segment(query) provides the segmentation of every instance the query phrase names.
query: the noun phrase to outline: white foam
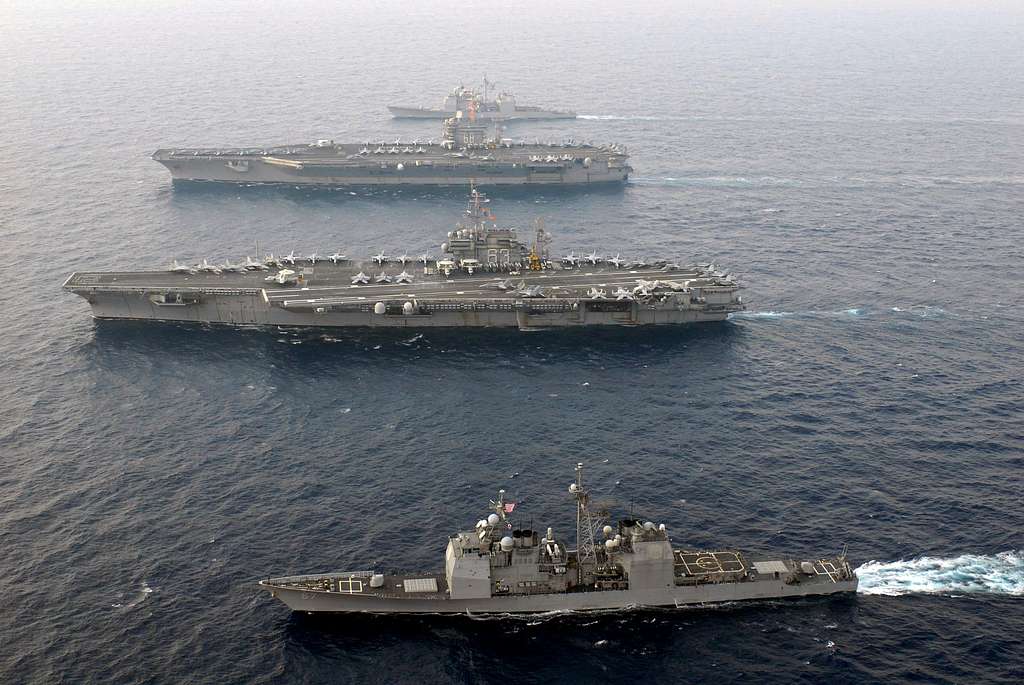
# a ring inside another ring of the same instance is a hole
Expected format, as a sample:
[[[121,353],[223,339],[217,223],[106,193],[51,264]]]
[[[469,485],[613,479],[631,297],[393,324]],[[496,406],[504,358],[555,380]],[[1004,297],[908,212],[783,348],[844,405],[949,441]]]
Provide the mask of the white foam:
[[[792,312],[760,311],[746,311],[744,312],[737,312],[729,314],[729,319],[744,319],[767,318],[782,318],[796,315]]]
[[[891,562],[870,561],[855,569],[859,579],[859,593],[892,596],[923,593],[938,594],[952,594],[985,593],[1024,596],[1024,550],[1012,550],[993,555],[974,555],[970,554],[949,558],[927,557]]]
[[[578,119],[587,120],[610,121],[656,121],[679,120],[683,120],[683,117],[665,117],[641,115],[591,115],[583,114],[577,116]]]

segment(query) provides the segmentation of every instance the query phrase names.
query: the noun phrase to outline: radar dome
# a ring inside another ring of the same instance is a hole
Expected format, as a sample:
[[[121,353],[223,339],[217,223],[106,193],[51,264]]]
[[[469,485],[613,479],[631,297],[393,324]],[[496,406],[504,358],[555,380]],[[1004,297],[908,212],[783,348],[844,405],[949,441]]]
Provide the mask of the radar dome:
[[[613,528],[609,525],[605,525],[602,530],[605,537],[609,537],[611,536],[613,532]]]
[[[507,552],[511,550],[514,546],[514,542],[513,538],[509,536],[505,536],[500,540],[500,544],[501,550]]]
[[[569,492],[574,493],[578,492],[579,489],[577,484],[576,483],[572,483],[569,487]]]
[[[614,549],[615,545],[615,541],[612,539],[610,539],[605,541],[605,545],[606,549],[610,550]]]
[[[396,167],[398,171],[403,171],[405,167],[404,168],[404,164],[400,163]]]
[[[655,526],[653,522],[647,521],[649,522],[644,523],[644,529],[649,531],[655,529]]]
[[[492,512],[487,518],[487,523],[492,526],[496,525],[499,521],[498,515]]]
[[[409,315],[413,314],[414,308],[413,304],[407,301],[403,305],[403,312],[405,315]]]
[[[374,306],[374,313],[378,315],[383,315],[386,311],[386,305],[382,302],[377,302]]]

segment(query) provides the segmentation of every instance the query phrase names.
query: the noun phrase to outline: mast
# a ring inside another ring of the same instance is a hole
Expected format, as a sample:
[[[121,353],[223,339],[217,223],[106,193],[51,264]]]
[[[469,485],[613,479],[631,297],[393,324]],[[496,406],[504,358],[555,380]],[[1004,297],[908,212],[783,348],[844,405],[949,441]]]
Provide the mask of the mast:
[[[576,475],[576,480],[570,487],[570,492],[575,496],[577,503],[577,528],[576,532],[578,571],[578,582],[582,584],[584,576],[583,572],[584,562],[596,563],[593,521],[588,507],[589,499],[589,493],[583,488],[582,472],[583,464],[578,462],[575,469]]]

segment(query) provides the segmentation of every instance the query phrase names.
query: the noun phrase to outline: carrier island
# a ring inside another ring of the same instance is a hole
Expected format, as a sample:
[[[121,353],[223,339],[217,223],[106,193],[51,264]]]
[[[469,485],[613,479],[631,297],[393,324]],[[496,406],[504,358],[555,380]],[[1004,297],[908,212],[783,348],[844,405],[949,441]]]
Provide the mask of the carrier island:
[[[151,157],[167,168],[175,181],[204,181],[246,184],[276,184],[334,186],[416,185],[439,186],[467,184],[471,179],[480,185],[581,185],[625,182],[632,170],[625,147],[612,143],[600,145],[572,140],[560,142],[520,141],[502,137],[491,129],[491,125],[478,119],[472,106],[464,117],[461,111],[444,121],[441,140],[367,140],[361,143],[339,143],[325,138],[312,143],[265,147],[240,147],[228,148],[194,147],[157,150]]]
[[[316,327],[509,327],[523,330],[583,326],[631,326],[722,321],[744,307],[736,280],[710,264],[684,266],[665,258],[648,259],[601,253],[550,255],[551,236],[538,221],[532,245],[522,242],[514,229],[497,227],[484,194],[472,187],[465,217],[449,234],[439,256],[379,253],[366,260],[354,260],[338,251],[325,254],[248,256],[236,263],[177,262],[159,271],[75,272],[65,281],[63,288],[88,300],[97,319],[127,319],[245,325]]]
[[[266,578],[258,584],[296,612],[432,613],[529,613],[559,611],[611,610],[632,607],[676,607],[851,593],[857,590],[858,579],[847,560],[845,551],[833,556],[794,558],[752,555],[733,549],[674,549],[665,526],[631,516],[608,526],[608,512],[593,503],[583,480],[581,463],[568,490],[576,503],[576,529],[575,550],[550,526],[545,533],[513,526],[510,517],[516,507],[500,490],[490,512],[471,529],[450,535],[444,555],[444,570],[436,573],[388,574],[366,571],[312,574]]]

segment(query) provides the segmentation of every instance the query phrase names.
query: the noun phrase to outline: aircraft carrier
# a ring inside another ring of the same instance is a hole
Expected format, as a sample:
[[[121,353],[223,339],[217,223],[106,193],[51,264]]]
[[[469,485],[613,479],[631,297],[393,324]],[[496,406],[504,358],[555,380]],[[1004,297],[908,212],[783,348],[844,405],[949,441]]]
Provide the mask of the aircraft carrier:
[[[411,185],[463,185],[471,181],[479,185],[577,185],[619,183],[626,181],[632,170],[625,147],[613,143],[601,145],[571,140],[562,142],[528,142],[502,138],[470,108],[466,114],[461,111],[444,121],[441,140],[384,140],[344,143],[324,139],[311,143],[271,147],[158,149],[151,157],[167,168],[175,181],[205,181],[250,184],[324,185],[328,186]]]
[[[442,119],[454,116],[456,112],[475,108],[478,119],[503,121],[528,120],[573,119],[577,116],[575,112],[546,109],[534,106],[519,105],[514,95],[507,92],[502,92],[492,99],[489,94],[491,86],[496,85],[485,78],[482,93],[461,85],[453,89],[444,99],[441,107],[435,108],[420,106],[387,106],[390,113],[397,118]]]
[[[456,533],[448,539],[442,573],[385,574],[368,571],[326,573],[266,578],[258,584],[296,612],[428,613],[446,614],[529,613],[559,611],[611,610],[632,607],[669,607],[851,593],[857,590],[858,580],[843,552],[835,556],[797,559],[775,556],[756,556],[732,549],[674,549],[664,525],[631,517],[620,520],[615,527],[605,524],[609,514],[593,503],[582,478],[582,464],[576,465],[576,478],[568,488],[577,505],[575,550],[549,526],[545,533],[515,526],[510,518],[517,506],[500,492],[490,503],[490,513],[469,530]]]
[[[173,263],[163,271],[75,272],[62,287],[88,300],[95,318],[152,320],[245,325],[351,327],[509,327],[523,330],[597,325],[628,326],[722,321],[731,313],[744,309],[736,281],[711,265],[682,266],[668,259],[636,259],[571,252],[557,259],[550,254],[551,235],[538,223],[531,247],[520,241],[515,230],[497,227],[484,194],[472,187],[465,218],[449,233],[440,257],[378,254],[368,260],[354,261],[342,253],[248,257],[238,263]]]

